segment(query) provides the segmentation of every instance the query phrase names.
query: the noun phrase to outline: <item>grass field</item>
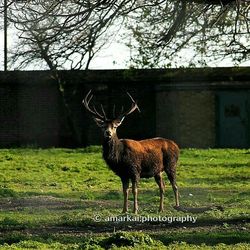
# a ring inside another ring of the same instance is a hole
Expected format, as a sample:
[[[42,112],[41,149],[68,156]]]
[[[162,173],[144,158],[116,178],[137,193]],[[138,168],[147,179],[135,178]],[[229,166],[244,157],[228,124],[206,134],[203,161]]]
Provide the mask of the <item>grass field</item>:
[[[250,249],[250,150],[235,150],[231,149],[217,150],[198,150],[190,149],[182,150],[177,173],[177,181],[180,191],[180,200],[182,205],[192,207],[200,207],[210,205],[221,205],[225,211],[215,210],[197,214],[180,212],[173,209],[174,199],[172,191],[166,177],[165,212],[161,214],[157,213],[159,202],[159,191],[154,179],[141,179],[139,189],[139,197],[140,219],[149,216],[153,218],[161,216],[167,218],[192,216],[197,218],[196,223],[175,221],[150,221],[146,222],[130,221],[134,216],[129,214],[126,221],[108,221],[108,218],[122,219],[122,196],[120,179],[111,172],[104,163],[101,156],[101,148],[95,146],[84,149],[0,149],[0,249],[168,249]],[[132,208],[132,197],[130,193],[130,212]]]

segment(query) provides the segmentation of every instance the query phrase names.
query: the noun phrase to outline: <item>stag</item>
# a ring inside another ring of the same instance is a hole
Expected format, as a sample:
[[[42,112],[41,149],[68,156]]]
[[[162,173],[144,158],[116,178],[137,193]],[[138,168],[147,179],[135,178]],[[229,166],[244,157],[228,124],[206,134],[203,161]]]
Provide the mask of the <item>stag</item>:
[[[179,153],[179,149],[176,143],[170,140],[162,138],[155,138],[142,140],[138,141],[129,139],[118,139],[116,131],[118,127],[122,124],[124,118],[136,110],[140,111],[137,104],[129,93],[127,93],[132,103],[131,107],[128,111],[124,112],[121,111],[119,115],[115,116],[111,119],[107,118],[106,114],[102,105],[101,106],[101,112],[98,112],[93,104],[90,108],[90,103],[93,96],[90,90],[83,100],[83,103],[86,109],[92,116],[96,123],[103,130],[103,158],[112,171],[121,178],[123,190],[124,198],[123,213],[129,212],[128,211],[129,182],[132,181],[132,190],[134,201],[133,213],[137,214],[138,210],[138,204],[137,199],[138,193],[137,189],[140,178],[147,178],[154,177],[160,189],[160,203],[159,212],[163,212],[163,204],[165,184],[163,180],[162,173],[165,171],[172,186],[174,192],[176,207],[179,207],[179,199],[178,190],[176,182],[176,169]]]

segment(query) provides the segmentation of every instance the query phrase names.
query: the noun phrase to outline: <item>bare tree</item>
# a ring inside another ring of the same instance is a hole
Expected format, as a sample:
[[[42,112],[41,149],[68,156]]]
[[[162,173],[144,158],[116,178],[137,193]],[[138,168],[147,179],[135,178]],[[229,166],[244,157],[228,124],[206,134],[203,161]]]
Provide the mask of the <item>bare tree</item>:
[[[137,10],[133,15],[135,22],[127,22],[127,26],[136,42],[127,43],[133,52],[130,64],[133,67],[143,67],[147,68],[160,67],[172,67],[178,65],[182,62],[184,66],[206,65],[211,61],[215,62],[230,57],[237,65],[237,63],[249,60],[249,22],[250,16],[249,12],[250,4],[247,0],[217,1],[194,1],[183,0],[171,1],[159,1],[148,1],[156,4],[150,7],[144,6]],[[187,63],[182,60],[183,55],[191,52],[195,56]]]
[[[42,1],[38,0],[24,1],[8,0],[9,22],[17,27],[19,39],[12,54],[12,68],[26,68],[30,65],[39,64],[52,70],[65,69],[87,69],[92,59],[102,46],[110,42],[114,34],[123,22],[127,19],[127,25],[136,42],[128,45],[136,52],[132,59],[132,64],[145,67],[174,66],[166,62],[178,61],[178,51],[193,47],[198,57],[191,62],[191,67],[196,61],[202,63],[203,58],[221,57],[233,54],[235,61],[247,60],[249,49],[246,42],[249,28],[249,5],[247,0],[150,0],[146,1],[126,0],[78,0]]]
[[[118,13],[120,8],[115,8],[113,3],[106,4],[105,1],[44,1],[35,0],[22,3],[13,3],[9,7],[9,21],[13,24],[18,31],[19,36],[17,49],[13,51],[12,63],[18,68],[27,67],[30,63],[39,62],[45,62],[47,67],[52,70],[59,69],[87,69],[92,58],[97,52],[109,39],[111,34],[107,35],[108,30]]]
[[[74,98],[74,91],[70,94],[65,90],[66,82],[59,70],[62,69],[88,69],[91,61],[94,56],[101,48],[105,44],[111,39],[115,32],[113,22],[116,21],[116,28],[123,22],[122,13],[128,12],[135,5],[136,1],[121,0],[117,1],[86,0],[82,1],[78,0],[42,1],[36,0],[30,1],[8,1],[8,20],[9,24],[14,26],[17,31],[18,38],[11,54],[11,62],[12,68],[20,69],[38,65],[42,67],[51,70],[51,75],[58,84],[58,88],[61,94],[67,117],[68,126],[72,133],[74,141],[76,146],[81,144],[81,134],[78,130],[74,120],[70,105],[71,99]]]

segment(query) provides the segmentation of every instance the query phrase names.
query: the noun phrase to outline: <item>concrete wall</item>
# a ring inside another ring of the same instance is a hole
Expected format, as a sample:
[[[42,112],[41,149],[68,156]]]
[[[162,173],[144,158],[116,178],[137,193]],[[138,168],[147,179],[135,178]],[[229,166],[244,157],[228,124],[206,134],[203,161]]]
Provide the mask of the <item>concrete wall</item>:
[[[236,91],[246,92],[250,90],[250,68],[235,69],[231,68],[214,69],[187,69],[165,70],[119,70],[97,71],[63,71],[59,72],[65,83],[65,98],[70,111],[70,116],[65,108],[56,82],[49,71],[23,72],[18,71],[8,72],[0,72],[0,146],[4,147],[33,145],[44,147],[56,146],[75,147],[97,144],[101,144],[101,131],[96,126],[89,114],[84,109],[81,103],[83,97],[90,88],[95,93],[94,102],[98,105],[103,104],[105,109],[111,114],[114,102],[118,110],[121,106],[130,107],[130,102],[126,94],[128,90],[138,102],[142,113],[136,112],[130,115],[118,131],[120,138],[142,139],[159,136],[175,140],[182,147],[199,147],[204,148],[221,146],[218,142],[218,100],[219,92]],[[73,121],[75,135],[70,127],[69,120]]]

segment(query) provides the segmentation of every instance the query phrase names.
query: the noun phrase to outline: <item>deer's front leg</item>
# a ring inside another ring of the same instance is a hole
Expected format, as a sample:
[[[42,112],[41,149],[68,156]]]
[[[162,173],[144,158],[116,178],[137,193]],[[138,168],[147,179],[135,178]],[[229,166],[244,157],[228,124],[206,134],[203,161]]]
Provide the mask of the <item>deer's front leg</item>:
[[[138,188],[137,190],[138,181],[139,180],[136,179],[132,180],[132,190],[134,198],[134,206],[133,213],[137,214],[138,212]]]
[[[123,212],[124,213],[128,212],[128,203],[129,187],[129,179],[122,179],[123,193],[124,197]]]

